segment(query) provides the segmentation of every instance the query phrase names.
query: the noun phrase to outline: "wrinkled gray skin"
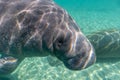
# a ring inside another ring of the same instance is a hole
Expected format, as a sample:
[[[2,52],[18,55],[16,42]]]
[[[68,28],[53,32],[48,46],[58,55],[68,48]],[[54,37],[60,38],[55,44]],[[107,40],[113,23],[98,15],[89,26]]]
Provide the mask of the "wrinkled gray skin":
[[[2,55],[0,59],[0,75],[3,74],[3,75],[11,73],[19,64],[25,57],[29,57],[38,56],[42,57],[46,56],[51,55],[56,57],[63,62],[66,67],[72,70],[80,70],[85,68],[88,67],[94,63],[96,59],[94,49],[91,44],[88,40],[82,33],[73,19],[69,16],[67,12],[57,5],[51,0],[0,0],[0,54]]]
[[[95,49],[97,58],[99,60],[109,59],[113,59],[120,58],[120,30],[113,29],[115,30],[103,30],[89,34],[88,36],[87,34],[87,37],[90,41]],[[50,65],[53,66],[57,66],[62,64],[60,61],[55,58],[51,57],[53,56],[48,56],[47,58]]]

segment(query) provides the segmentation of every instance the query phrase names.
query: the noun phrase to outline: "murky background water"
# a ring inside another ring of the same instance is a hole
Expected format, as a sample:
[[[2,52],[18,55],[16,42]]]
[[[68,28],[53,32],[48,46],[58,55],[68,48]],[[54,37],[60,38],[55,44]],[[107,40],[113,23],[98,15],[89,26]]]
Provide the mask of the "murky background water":
[[[80,71],[71,71],[64,67],[64,65],[55,58],[53,58],[49,56],[49,57],[40,58],[36,57],[32,58],[26,58],[12,74],[6,78],[1,78],[0,80],[119,80],[120,78],[120,59],[118,58],[113,58],[97,59],[97,63],[92,66],[84,70]],[[68,11],[68,12],[75,20],[79,25],[84,34],[87,35],[93,32],[103,30],[120,29],[120,0],[55,0],[57,4],[58,4]]]

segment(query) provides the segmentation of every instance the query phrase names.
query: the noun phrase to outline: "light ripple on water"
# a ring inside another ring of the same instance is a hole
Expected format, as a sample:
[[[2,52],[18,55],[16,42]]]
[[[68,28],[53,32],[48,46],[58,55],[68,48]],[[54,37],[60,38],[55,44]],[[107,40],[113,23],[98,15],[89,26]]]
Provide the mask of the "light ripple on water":
[[[63,64],[61,64],[57,66],[50,66],[47,60],[47,57],[43,58],[28,58],[23,61],[17,69],[12,75],[13,76],[17,76],[13,78],[15,79],[11,79],[14,80],[75,80],[73,79],[78,80],[94,80],[92,79],[101,80],[111,80],[111,78],[117,80],[120,78],[119,76],[120,72],[119,68],[120,66],[120,62],[112,63],[113,64],[109,65],[111,63],[107,63],[109,64],[102,62],[104,63],[100,62],[102,63],[97,63],[94,65],[84,70],[80,71],[72,71],[65,68]]]

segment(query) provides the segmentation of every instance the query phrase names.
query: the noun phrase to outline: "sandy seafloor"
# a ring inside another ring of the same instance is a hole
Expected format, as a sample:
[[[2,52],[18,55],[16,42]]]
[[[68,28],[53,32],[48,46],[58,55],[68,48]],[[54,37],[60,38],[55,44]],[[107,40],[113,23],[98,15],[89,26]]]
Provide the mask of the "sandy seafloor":
[[[65,68],[63,64],[56,60],[56,58],[46,57],[43,58],[39,57],[36,57],[32,58],[26,58],[12,74],[6,78],[1,78],[0,80],[120,80],[120,59],[118,58],[111,58],[101,59],[97,59],[97,62],[92,66],[84,70],[80,71],[72,71]],[[103,30],[120,29],[120,0],[55,0],[57,4],[58,4],[68,11],[68,12],[75,20],[78,24],[85,35],[98,31]],[[108,54],[109,56],[109,53],[105,53]]]

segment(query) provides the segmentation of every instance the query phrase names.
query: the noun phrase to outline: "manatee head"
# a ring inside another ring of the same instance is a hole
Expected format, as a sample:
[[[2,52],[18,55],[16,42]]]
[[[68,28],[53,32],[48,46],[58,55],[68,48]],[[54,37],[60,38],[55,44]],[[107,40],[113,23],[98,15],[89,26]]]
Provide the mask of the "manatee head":
[[[64,21],[60,26],[56,28],[56,32],[55,34],[56,36],[54,41],[53,46],[54,53],[53,53],[58,59],[62,61],[67,68],[73,70],[79,70],[83,69],[92,65],[96,60],[95,52],[93,47],[89,41],[80,30],[78,26],[72,18],[68,15],[66,16],[65,17],[66,21],[65,19]]]

